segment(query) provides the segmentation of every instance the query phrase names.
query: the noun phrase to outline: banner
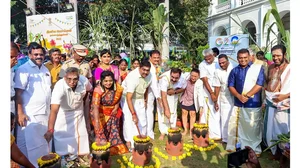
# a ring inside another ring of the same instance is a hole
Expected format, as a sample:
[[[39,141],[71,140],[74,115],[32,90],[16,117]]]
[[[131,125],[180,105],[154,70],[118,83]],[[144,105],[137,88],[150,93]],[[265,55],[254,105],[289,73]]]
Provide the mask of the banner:
[[[70,49],[73,44],[77,43],[77,24],[75,12],[67,12],[63,13],[47,14],[40,15],[36,15],[26,16],[27,37],[28,43],[32,42],[36,42],[40,44],[48,50],[54,47],[58,48],[64,53],[69,53]]]
[[[234,66],[238,65],[237,56],[237,51],[243,48],[249,49],[249,35],[247,34],[239,34],[237,35],[221,36],[217,36],[209,37],[209,47],[211,48],[216,47],[219,49],[220,53],[220,54],[224,54],[228,56],[229,58],[229,60],[233,65]]]

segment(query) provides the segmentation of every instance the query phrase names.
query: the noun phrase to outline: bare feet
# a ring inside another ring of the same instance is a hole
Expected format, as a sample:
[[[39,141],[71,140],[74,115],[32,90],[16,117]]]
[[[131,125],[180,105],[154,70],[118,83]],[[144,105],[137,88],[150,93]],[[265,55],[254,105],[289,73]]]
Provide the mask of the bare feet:
[[[165,135],[163,134],[161,134],[159,138],[159,140],[163,140]]]

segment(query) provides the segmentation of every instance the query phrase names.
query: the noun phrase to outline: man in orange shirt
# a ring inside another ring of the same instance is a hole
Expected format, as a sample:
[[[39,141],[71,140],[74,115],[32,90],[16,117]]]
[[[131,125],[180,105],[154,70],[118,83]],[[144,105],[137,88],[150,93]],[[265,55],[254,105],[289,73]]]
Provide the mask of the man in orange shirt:
[[[61,68],[61,53],[60,49],[56,48],[53,48],[49,50],[50,61],[48,61],[45,65],[49,71],[51,75],[51,89],[53,89],[55,84],[58,80],[59,79],[59,75]]]

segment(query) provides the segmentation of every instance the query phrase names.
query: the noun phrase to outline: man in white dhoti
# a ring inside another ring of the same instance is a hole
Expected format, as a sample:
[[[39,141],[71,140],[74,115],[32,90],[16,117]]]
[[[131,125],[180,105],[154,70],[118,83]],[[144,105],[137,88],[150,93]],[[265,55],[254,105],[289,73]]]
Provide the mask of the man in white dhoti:
[[[151,85],[154,87],[150,87],[148,91],[147,102],[146,114],[147,116],[147,134],[150,138],[154,139],[154,133],[153,129],[154,123],[154,114],[153,112],[154,108],[154,104],[155,98],[157,101],[157,106],[162,106],[160,91],[158,87],[158,77],[160,74],[160,68],[159,63],[161,59],[161,56],[159,51],[157,50],[153,50],[152,52],[151,50],[149,61],[151,63],[151,67],[150,72],[152,77],[151,80]]]
[[[157,108],[158,110],[158,123],[159,129],[161,134],[159,138],[161,140],[163,140],[165,135],[168,134],[168,130],[171,126],[172,128],[176,127],[177,115],[177,106],[178,102],[179,94],[183,92],[186,86],[186,82],[184,78],[180,75],[182,71],[178,68],[172,68],[172,69],[162,74],[159,79],[159,88],[160,86],[162,100],[163,108],[159,107]]]
[[[264,138],[268,146],[270,146],[275,142],[271,142],[271,140],[278,140],[278,135],[283,134],[287,134],[290,130],[290,66],[286,58],[286,47],[282,45],[275,45],[271,50],[274,64],[270,65],[268,73],[267,81],[266,96],[266,111],[264,121]],[[274,156],[276,152],[277,146],[271,147],[271,151]]]
[[[122,87],[124,88],[123,93],[123,103],[122,108],[124,116],[123,117],[123,133],[126,144],[129,150],[132,151],[132,148],[134,144],[133,136],[139,135],[138,128],[142,136],[143,135],[146,135],[147,127],[147,119],[145,106],[147,103],[146,95],[147,97],[147,90],[151,82],[151,76],[150,71],[151,65],[149,61],[142,61],[139,68],[137,68],[129,73],[125,79],[122,83]]]
[[[228,86],[230,91],[234,97],[234,107],[231,116],[229,120],[228,131],[228,140],[226,150],[234,150],[237,142],[241,143],[241,148],[244,148],[246,146],[250,146],[255,152],[259,156],[261,152],[260,144],[262,140],[262,116],[261,107],[262,103],[261,96],[261,91],[264,84],[264,70],[261,65],[255,64],[249,61],[249,51],[246,49],[242,49],[237,52],[237,57],[239,64],[237,67],[233,68],[229,75],[228,80]]]
[[[74,67],[70,67],[66,69],[65,77],[59,80],[55,85],[52,93],[51,102],[51,112],[49,118],[48,126],[48,130],[45,134],[45,139],[49,142],[53,137],[55,149],[55,152],[62,156],[70,154],[82,156],[90,153],[89,147],[89,143],[88,134],[86,128],[86,123],[84,117],[84,113],[88,113],[88,111],[84,111],[84,102],[88,91],[92,90],[92,86],[88,79],[84,76],[80,75],[79,69]]]
[[[224,54],[220,54],[218,58],[218,63],[219,61],[220,68],[216,69],[213,80],[213,86],[214,88],[217,101],[214,102],[214,106],[215,110],[220,112],[221,118],[221,131],[222,141],[226,143],[227,143],[228,131],[228,124],[232,109],[234,105],[233,97],[229,90],[227,86],[229,84],[227,83],[229,74],[233,68],[231,63],[229,62],[228,57]]]
[[[219,112],[215,110],[214,105],[214,103],[217,99],[214,92],[214,88],[212,84],[213,79],[215,70],[219,67],[218,62],[218,58],[215,57],[213,52],[212,49],[207,49],[203,51],[204,59],[199,65],[200,74],[200,78],[203,82],[204,88],[204,95],[205,99],[204,110],[203,118],[202,116],[201,119],[200,123],[204,123],[208,124],[209,130],[209,138],[216,140],[221,140],[221,125],[220,120],[221,120]]]
[[[30,60],[24,64],[19,67],[16,72],[14,80],[15,81],[16,97],[18,120],[19,125],[17,129],[17,144],[20,149],[23,153],[35,167],[38,167],[37,160],[40,157],[49,153],[48,144],[44,138],[44,134],[47,130],[49,112],[50,112],[51,84],[51,76],[49,71],[43,64],[46,52],[44,48],[38,44],[34,44],[29,47],[29,56]]]

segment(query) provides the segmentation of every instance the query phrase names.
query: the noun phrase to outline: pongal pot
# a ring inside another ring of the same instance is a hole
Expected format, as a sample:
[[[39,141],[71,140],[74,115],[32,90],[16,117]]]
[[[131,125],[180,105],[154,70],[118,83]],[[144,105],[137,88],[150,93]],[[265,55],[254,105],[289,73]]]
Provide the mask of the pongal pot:
[[[168,138],[166,144],[166,151],[169,155],[174,156],[178,156],[182,154],[183,154],[183,142],[182,138],[181,129],[177,128],[170,128],[168,131]]]
[[[150,141],[150,137],[148,136],[135,136],[134,139],[134,148],[132,152],[132,161],[134,164],[139,166],[143,166],[150,163],[152,156],[152,149],[153,145]]]
[[[208,126],[205,124],[194,124],[193,131],[192,129],[193,139],[193,143],[199,147],[207,147],[209,144],[209,137]]]

